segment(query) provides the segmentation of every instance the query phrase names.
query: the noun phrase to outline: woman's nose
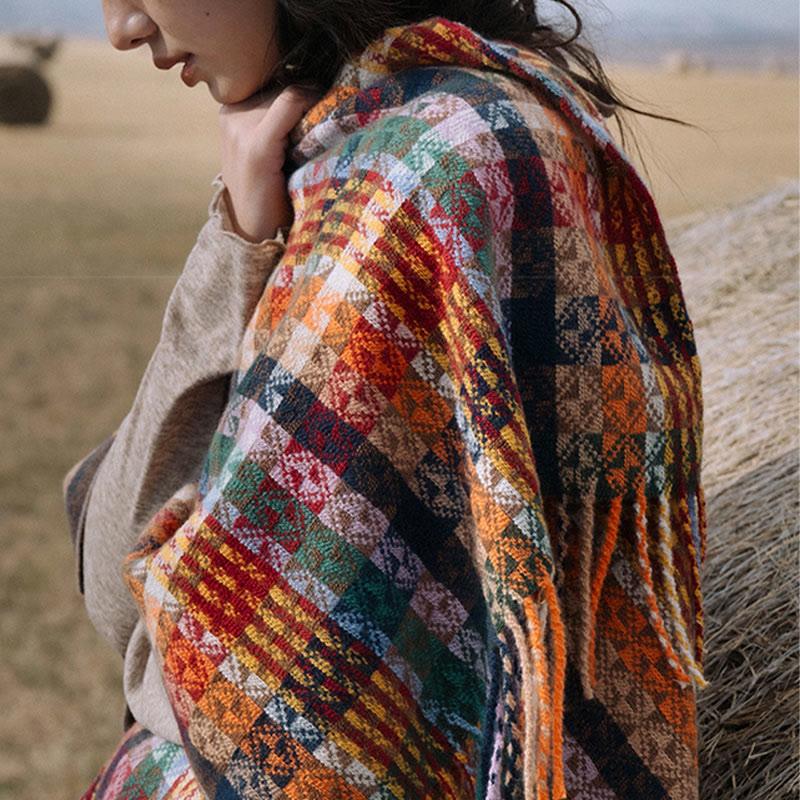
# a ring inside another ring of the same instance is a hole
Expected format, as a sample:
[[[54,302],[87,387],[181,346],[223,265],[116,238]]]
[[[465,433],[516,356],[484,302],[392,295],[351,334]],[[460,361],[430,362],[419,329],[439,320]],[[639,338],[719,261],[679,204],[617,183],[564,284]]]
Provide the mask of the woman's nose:
[[[137,47],[142,44],[150,37],[157,32],[157,26],[148,15],[129,0],[103,0],[102,4],[108,38],[112,45],[119,50],[129,50]]]

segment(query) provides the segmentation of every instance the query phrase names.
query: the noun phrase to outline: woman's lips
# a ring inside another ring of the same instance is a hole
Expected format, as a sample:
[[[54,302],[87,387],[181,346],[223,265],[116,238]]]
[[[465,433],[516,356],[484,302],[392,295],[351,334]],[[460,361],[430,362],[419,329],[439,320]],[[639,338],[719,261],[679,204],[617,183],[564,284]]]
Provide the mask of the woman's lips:
[[[154,64],[158,69],[165,70],[169,70],[177,64],[182,62],[181,78],[187,86],[192,87],[197,84],[200,79],[193,54],[188,53],[180,57],[155,57],[153,60]]]
[[[186,85],[192,87],[198,83],[199,79],[196,64],[192,55],[190,55],[184,60],[184,65],[181,71],[181,78]]]

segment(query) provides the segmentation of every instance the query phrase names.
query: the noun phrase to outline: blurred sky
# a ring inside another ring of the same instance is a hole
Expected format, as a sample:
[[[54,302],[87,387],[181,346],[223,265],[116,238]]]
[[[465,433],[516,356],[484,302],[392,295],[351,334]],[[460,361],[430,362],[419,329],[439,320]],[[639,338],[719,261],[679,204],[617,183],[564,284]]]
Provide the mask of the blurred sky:
[[[777,39],[789,44],[797,43],[799,10],[797,0],[670,0],[664,3],[644,0],[575,0],[575,4],[604,36],[612,38],[637,38],[707,40],[723,39],[729,41],[752,39]],[[99,0],[0,0],[0,30],[49,31],[63,33],[101,36],[104,32]],[[541,7],[544,13],[552,3],[542,2]]]
[[[623,22],[634,20],[664,21],[684,27],[694,26],[699,23],[702,27],[718,21],[723,26],[735,25],[741,28],[751,28],[755,31],[778,31],[790,28],[797,37],[800,14],[796,0],[671,0],[665,3],[656,3],[646,0],[606,0],[602,4],[590,3],[586,5],[602,5]]]
[[[624,32],[652,35],[659,39],[672,35],[703,39],[723,38],[727,40],[733,39],[780,38],[798,43],[800,32],[800,7],[797,0],[670,0],[666,2],[653,2],[649,0],[606,0],[602,3],[588,0],[585,5],[591,15],[607,27],[620,26]]]

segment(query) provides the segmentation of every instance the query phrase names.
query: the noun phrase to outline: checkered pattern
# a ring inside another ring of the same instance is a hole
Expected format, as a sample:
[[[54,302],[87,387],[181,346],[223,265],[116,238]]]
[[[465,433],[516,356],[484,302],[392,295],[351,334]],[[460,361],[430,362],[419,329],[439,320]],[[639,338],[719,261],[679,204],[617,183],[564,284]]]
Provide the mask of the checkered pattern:
[[[353,798],[692,797],[692,691],[679,683],[696,664],[696,652],[676,649],[678,633],[695,648],[700,623],[695,564],[703,525],[698,483],[700,424],[699,368],[677,276],[648,193],[601,126],[584,91],[542,58],[483,40],[461,26],[436,20],[392,32],[362,55],[308,117],[293,153],[298,167],[289,183],[296,216],[285,256],[270,279],[246,337],[238,386],[221,421],[195,501],[165,505],[127,563],[127,581],[145,616],[196,781],[209,798]]]
[[[129,729],[114,755],[82,800],[100,800],[104,798],[116,798],[120,800],[145,800],[156,797],[165,800],[205,800],[192,772],[185,750],[179,745],[164,740],[135,724]]]

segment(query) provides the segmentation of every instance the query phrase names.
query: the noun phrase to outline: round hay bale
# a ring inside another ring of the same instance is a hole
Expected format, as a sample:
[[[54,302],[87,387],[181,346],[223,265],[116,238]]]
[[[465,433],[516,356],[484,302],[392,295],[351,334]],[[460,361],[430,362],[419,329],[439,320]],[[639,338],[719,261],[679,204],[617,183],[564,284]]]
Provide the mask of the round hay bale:
[[[700,734],[700,798],[711,800],[795,800],[800,794],[798,711],[800,704],[800,573],[797,566],[800,540],[800,366],[798,362],[800,241],[798,237],[799,187],[794,181],[752,200],[727,209],[693,215],[668,226],[672,248],[679,265],[703,363],[706,429],[704,463],[709,535],[704,587],[707,631],[705,672],[711,686],[698,695]]]
[[[800,702],[798,659],[798,598],[800,587],[797,571],[797,523],[800,500],[797,451],[793,449],[746,474],[708,499],[708,519],[719,540],[713,545],[705,573],[706,621],[710,634],[707,641],[706,675],[711,685],[699,696],[699,721],[703,739],[700,757],[702,798],[765,800],[797,798],[800,791],[797,712]]]
[[[12,41],[18,45],[31,51],[35,59],[39,62],[51,60],[59,49],[61,45],[61,41],[60,37],[54,36],[30,35],[17,35],[12,37]]]
[[[768,55],[761,61],[760,68],[762,73],[772,77],[783,77],[791,74],[792,70],[788,62],[777,55]]]
[[[706,73],[710,71],[710,65],[706,60],[694,54],[690,54],[684,51],[670,51],[664,55],[661,64],[662,70],[672,75],[686,75],[692,73]]]
[[[685,74],[691,71],[693,67],[692,61],[688,54],[682,51],[671,51],[665,55],[662,61],[662,69],[668,73],[676,75]]]
[[[43,124],[47,121],[52,106],[52,96],[50,88],[42,75],[35,68],[25,65],[0,65],[0,123],[19,125],[26,124],[36,125]]]

